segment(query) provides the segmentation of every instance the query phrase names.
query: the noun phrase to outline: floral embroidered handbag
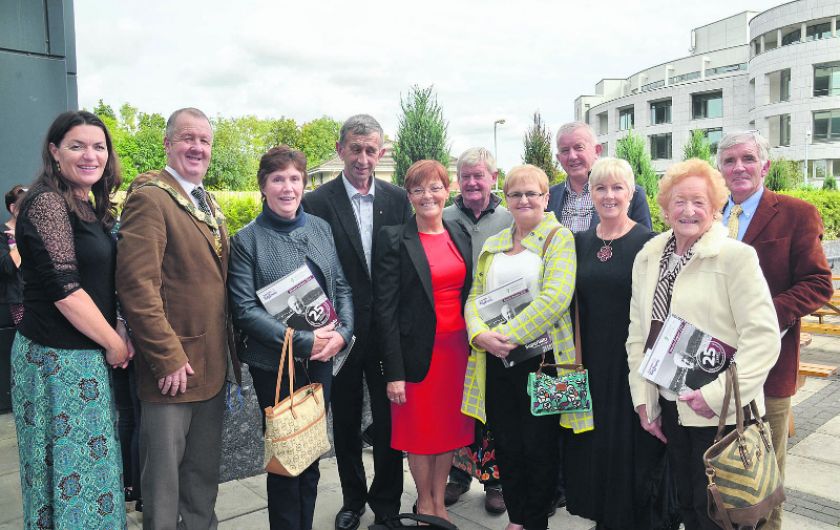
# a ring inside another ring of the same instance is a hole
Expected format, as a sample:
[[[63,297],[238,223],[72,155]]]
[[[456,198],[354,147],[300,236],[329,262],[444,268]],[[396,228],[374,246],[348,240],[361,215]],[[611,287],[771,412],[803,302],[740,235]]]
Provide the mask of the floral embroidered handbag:
[[[588,381],[588,372],[583,365],[581,359],[580,332],[578,308],[576,303],[575,308],[575,364],[556,364],[546,363],[544,354],[540,367],[536,371],[528,375],[527,392],[530,397],[530,409],[532,415],[539,416],[569,412],[592,412],[592,403]],[[558,368],[572,371],[555,376],[543,373],[542,369],[548,367]]]

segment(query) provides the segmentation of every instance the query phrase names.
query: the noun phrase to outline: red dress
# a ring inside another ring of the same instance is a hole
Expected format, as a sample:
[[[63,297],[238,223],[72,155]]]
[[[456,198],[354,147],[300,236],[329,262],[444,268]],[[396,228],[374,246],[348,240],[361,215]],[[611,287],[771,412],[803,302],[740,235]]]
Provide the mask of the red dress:
[[[391,404],[392,422],[392,448],[416,454],[439,454],[471,444],[474,438],[474,420],[460,412],[466,367],[469,354],[466,329],[461,302],[461,293],[467,272],[464,261],[447,232],[439,234],[418,234],[430,265],[436,318],[436,331],[430,367],[426,377],[419,383],[406,383],[406,402],[401,405]]]

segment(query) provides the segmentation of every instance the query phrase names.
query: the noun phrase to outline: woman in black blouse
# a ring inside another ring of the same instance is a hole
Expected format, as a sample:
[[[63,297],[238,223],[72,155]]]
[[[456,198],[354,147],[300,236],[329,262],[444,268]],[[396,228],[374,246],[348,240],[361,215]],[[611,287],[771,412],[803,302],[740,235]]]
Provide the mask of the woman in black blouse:
[[[22,317],[22,280],[20,270],[20,255],[17,249],[15,237],[15,230],[19,201],[28,190],[20,185],[16,185],[5,194],[5,204],[10,217],[4,225],[4,237],[0,237],[0,327],[7,328],[15,326]]]
[[[113,410],[108,367],[124,368],[133,353],[123,324],[117,322],[116,301],[114,285],[115,243],[109,232],[114,223],[111,195],[120,183],[119,166],[108,131],[99,118],[85,111],[72,111],[59,115],[48,130],[42,153],[43,162],[40,173],[23,200],[16,227],[16,239],[22,260],[24,314],[12,350],[12,398],[19,448],[24,520],[24,527],[88,528],[125,527],[119,444],[114,433]]]

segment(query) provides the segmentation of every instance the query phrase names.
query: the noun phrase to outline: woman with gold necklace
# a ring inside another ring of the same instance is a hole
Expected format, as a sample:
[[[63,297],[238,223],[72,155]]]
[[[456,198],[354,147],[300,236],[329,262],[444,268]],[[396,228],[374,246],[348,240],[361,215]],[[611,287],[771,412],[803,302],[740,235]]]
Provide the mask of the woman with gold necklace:
[[[628,333],[632,268],[636,254],[654,234],[628,217],[628,210],[634,191],[633,171],[625,160],[602,158],[593,165],[589,179],[592,201],[601,221],[597,225],[575,235],[577,258],[576,304],[578,304],[583,363],[589,371],[595,429],[574,435],[570,429],[564,429],[564,474],[566,482],[567,508],[570,513],[595,520],[599,528],[655,528],[646,517],[649,512],[645,499],[640,498],[640,486],[647,482],[649,471],[662,460],[665,445],[642,429],[633,408],[629,388],[625,344]]]

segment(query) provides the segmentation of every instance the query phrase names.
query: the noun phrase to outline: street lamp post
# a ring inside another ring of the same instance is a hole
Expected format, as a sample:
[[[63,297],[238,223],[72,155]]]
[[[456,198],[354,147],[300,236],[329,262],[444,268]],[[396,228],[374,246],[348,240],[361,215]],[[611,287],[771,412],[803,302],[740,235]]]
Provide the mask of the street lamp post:
[[[811,130],[806,128],[805,134],[804,157],[804,169],[803,173],[804,177],[804,183],[807,187],[808,181],[808,172],[809,155],[808,151],[811,138]]]
[[[493,125],[494,143],[494,152],[493,154],[498,162],[499,156],[497,144],[497,126],[505,124],[505,119],[496,119]],[[494,191],[498,192],[498,181],[497,179]]]

